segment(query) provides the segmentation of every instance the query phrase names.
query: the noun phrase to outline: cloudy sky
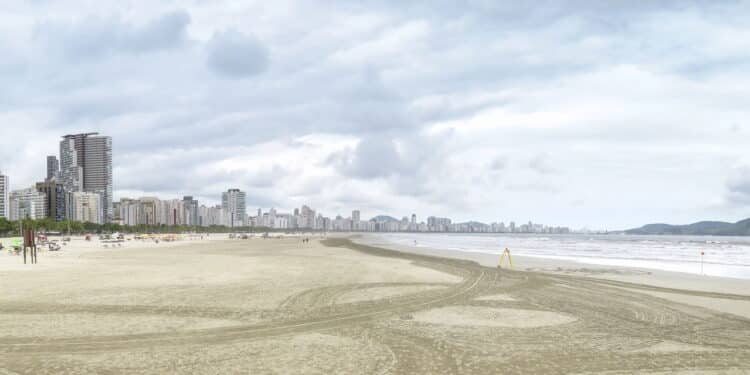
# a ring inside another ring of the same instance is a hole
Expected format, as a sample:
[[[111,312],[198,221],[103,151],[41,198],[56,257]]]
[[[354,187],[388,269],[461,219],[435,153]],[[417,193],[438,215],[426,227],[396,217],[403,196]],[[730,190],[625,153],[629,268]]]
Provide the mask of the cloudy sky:
[[[46,154],[56,154],[61,134],[96,131],[113,137],[115,198],[151,195],[173,199],[189,193],[209,203],[218,202],[221,191],[234,186],[248,191],[248,206],[288,210],[306,203],[330,216],[360,208],[364,217],[385,213],[399,217],[410,214],[448,216],[455,220],[526,221],[581,227],[620,229],[652,222],[684,223],[705,219],[737,220],[750,215],[750,4],[742,2],[541,1],[529,6],[490,0],[440,1],[220,1],[80,0],[58,1],[0,2],[0,171],[10,176],[14,188],[26,187],[44,176]]]

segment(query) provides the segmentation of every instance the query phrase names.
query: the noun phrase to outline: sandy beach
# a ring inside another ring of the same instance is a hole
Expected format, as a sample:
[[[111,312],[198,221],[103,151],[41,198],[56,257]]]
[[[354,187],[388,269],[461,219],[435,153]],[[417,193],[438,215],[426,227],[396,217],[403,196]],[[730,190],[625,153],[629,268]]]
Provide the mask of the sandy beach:
[[[316,239],[304,245],[299,238],[231,240],[217,234],[208,238],[172,242],[128,241],[117,247],[75,239],[60,252],[40,252],[38,265],[24,265],[21,257],[0,253],[0,374],[99,374],[103,373],[268,374],[402,374],[655,373],[741,374],[750,372],[750,281],[726,279],[515,257],[515,270],[498,270],[496,257],[478,254],[469,255],[426,249],[385,249],[357,244],[345,238]]]

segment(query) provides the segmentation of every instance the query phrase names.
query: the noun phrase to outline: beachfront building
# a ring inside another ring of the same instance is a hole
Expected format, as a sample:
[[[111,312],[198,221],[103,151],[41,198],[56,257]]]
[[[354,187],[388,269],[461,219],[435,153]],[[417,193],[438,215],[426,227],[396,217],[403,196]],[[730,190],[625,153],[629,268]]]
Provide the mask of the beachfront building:
[[[120,224],[127,226],[134,226],[138,225],[139,221],[139,206],[140,202],[138,200],[127,198],[121,198],[120,202],[116,205],[119,211],[116,215],[119,220]]]
[[[138,210],[138,224],[149,225],[156,225],[165,223],[166,219],[163,215],[163,204],[158,198],[152,197],[143,197],[139,199]]]
[[[11,191],[9,195],[9,219],[13,221],[24,219],[42,219],[46,217],[46,197],[44,193],[38,192],[34,187],[25,189]]]
[[[9,219],[10,214],[9,211],[9,206],[10,202],[9,197],[9,177],[5,175],[4,176],[0,170],[0,218]]]
[[[195,213],[195,221],[192,217],[190,199],[181,199],[161,200],[155,197],[142,197],[138,199],[123,198],[114,205],[119,208],[116,214],[119,223],[127,226],[144,225],[166,225],[170,226],[181,225],[194,225],[190,223],[196,222],[200,223],[198,226],[208,227],[214,225],[218,226],[227,224],[224,219],[224,211],[220,205],[209,207],[202,205],[196,208]]]
[[[238,189],[230,189],[226,192],[222,193],[222,208],[227,216],[226,221],[228,226],[233,227],[239,227],[245,225],[246,221],[246,193]]]
[[[209,210],[209,221],[210,225],[215,225],[226,226],[227,224],[226,220],[225,220],[227,216],[224,210],[221,205],[218,205]]]
[[[77,192],[83,190],[82,182],[83,180],[83,169],[79,162],[79,158],[75,139],[70,137],[65,137],[60,143],[60,172],[59,176],[66,192]]]
[[[431,216],[427,218],[427,230],[431,232],[447,232],[449,227],[451,224],[451,219],[449,218]]]
[[[36,183],[36,190],[45,195],[45,209],[47,217],[57,222],[65,220],[67,216],[66,203],[66,193],[62,183],[53,177],[43,182]]]
[[[72,219],[76,221],[84,222],[88,222],[96,224],[100,224],[104,223],[101,206],[102,202],[101,195],[97,193],[81,192],[68,193],[69,196],[68,201],[71,205]]]
[[[318,214],[318,215],[315,221],[315,228],[322,231],[330,231],[331,229],[331,219],[327,217],[322,216],[322,214]]]
[[[274,226],[271,228],[280,229],[293,229],[292,225],[293,219],[291,214],[276,214],[276,216],[274,222]]]
[[[202,226],[201,219],[199,213],[199,202],[191,196],[184,196],[183,199],[183,204],[185,211],[185,220],[187,225],[196,226]]]
[[[169,226],[188,225],[187,220],[187,214],[184,200],[174,199],[170,200],[162,201],[162,219],[157,221],[160,224],[165,224]]]
[[[364,221],[357,219],[356,221],[353,216],[351,226],[351,231],[363,232],[367,232],[374,231],[375,223],[370,221]]]
[[[225,225],[224,219],[225,215],[221,205],[209,207],[202,205],[199,208],[199,218],[200,226],[206,227],[213,226],[220,226]]]
[[[316,214],[314,210],[307,206],[303,205],[300,210],[300,215],[298,224],[298,228],[305,229],[316,229],[317,227],[315,218]]]
[[[60,143],[60,176],[66,191],[70,193],[75,192],[85,192],[98,194],[102,197],[99,208],[102,212],[98,216],[102,217],[104,222],[109,222],[114,218],[112,197],[113,191],[112,166],[112,142],[111,137],[98,135],[98,133],[83,133],[63,136],[63,140]]]
[[[124,225],[121,215],[121,202],[114,201],[113,204],[113,218],[111,222],[112,224],[123,225]]]
[[[352,229],[352,220],[347,218],[342,218],[341,216],[337,216],[332,222],[332,228],[330,228],[334,231],[351,231]]]

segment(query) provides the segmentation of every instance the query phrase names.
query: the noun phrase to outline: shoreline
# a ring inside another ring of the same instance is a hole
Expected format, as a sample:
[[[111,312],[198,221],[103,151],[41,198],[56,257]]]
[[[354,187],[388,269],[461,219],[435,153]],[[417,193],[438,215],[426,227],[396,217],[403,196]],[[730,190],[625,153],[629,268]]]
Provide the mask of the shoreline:
[[[724,293],[750,296],[750,280],[737,278],[701,275],[696,274],[635,267],[593,264],[569,260],[512,255],[515,270],[526,272],[535,272],[559,275],[566,275],[625,282],[664,288],[716,293]],[[485,267],[497,267],[500,256],[496,254],[439,249],[424,247],[403,246],[382,241],[372,241],[360,235],[341,236],[349,239],[354,243],[393,250],[408,253],[435,256],[452,259],[472,260]]]
[[[685,273],[703,276],[712,276],[731,279],[742,279],[750,281],[750,241],[716,241],[705,237],[683,236],[633,236],[633,239],[625,240],[619,238],[572,235],[498,235],[494,234],[458,235],[440,233],[430,234],[401,234],[397,233],[359,234],[349,233],[349,235],[359,235],[370,243],[387,246],[402,246],[411,249],[413,244],[428,248],[464,252],[477,252],[500,256],[502,248],[509,247],[514,255],[535,258],[553,259],[557,262],[569,261],[584,264],[588,266],[617,267]]]

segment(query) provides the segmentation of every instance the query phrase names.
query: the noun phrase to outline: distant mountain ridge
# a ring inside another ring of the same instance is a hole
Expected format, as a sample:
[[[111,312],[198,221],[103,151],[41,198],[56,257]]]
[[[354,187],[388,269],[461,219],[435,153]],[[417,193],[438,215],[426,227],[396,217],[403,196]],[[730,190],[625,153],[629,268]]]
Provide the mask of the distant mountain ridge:
[[[656,224],[650,224],[637,228],[624,231],[626,234],[645,235],[709,235],[732,236],[750,236],[750,219],[746,219],[735,223],[715,221],[704,221],[686,225],[674,225],[658,223]]]

